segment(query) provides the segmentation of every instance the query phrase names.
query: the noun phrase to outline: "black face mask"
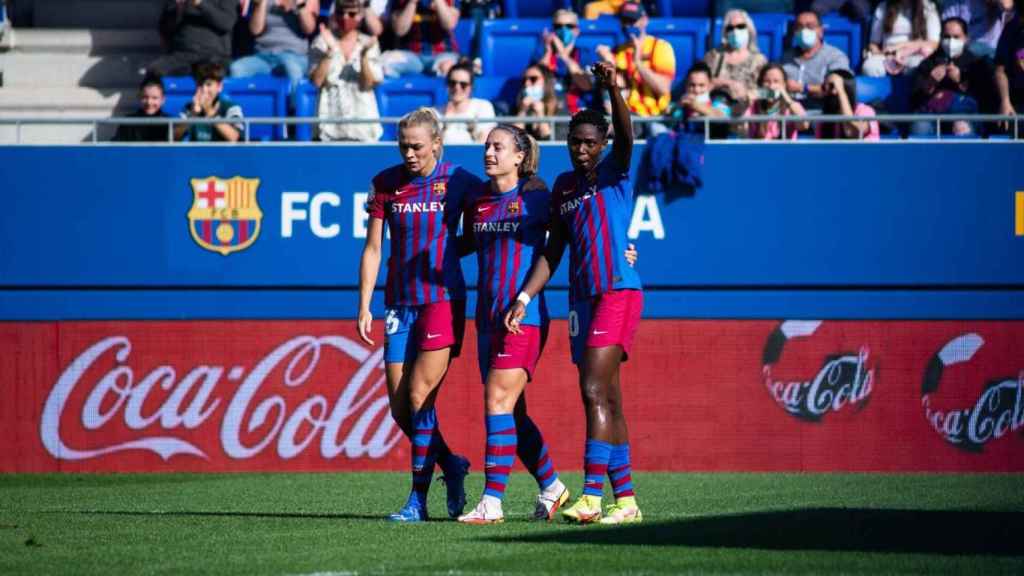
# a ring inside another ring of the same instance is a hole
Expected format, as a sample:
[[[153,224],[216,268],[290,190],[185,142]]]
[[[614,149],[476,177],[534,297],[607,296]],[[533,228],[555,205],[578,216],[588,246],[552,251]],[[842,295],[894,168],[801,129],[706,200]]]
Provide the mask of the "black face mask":
[[[826,95],[823,100],[823,111],[829,113],[838,113],[840,109],[839,95],[832,95]]]

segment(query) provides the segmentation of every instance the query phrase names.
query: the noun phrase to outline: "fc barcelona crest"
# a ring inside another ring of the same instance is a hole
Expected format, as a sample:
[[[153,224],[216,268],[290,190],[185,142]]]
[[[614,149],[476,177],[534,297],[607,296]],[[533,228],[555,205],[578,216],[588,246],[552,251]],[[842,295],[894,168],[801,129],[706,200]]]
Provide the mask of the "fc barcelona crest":
[[[446,182],[441,181],[439,182],[434,182],[432,186],[432,191],[434,195],[439,196],[443,196],[446,192]]]
[[[511,215],[516,215],[520,213],[520,200],[516,199],[508,203],[506,209],[507,213]]]
[[[187,215],[192,239],[203,248],[225,255],[246,249],[257,239],[263,214],[258,204],[256,193],[261,180],[238,177],[223,179],[211,176],[190,180],[193,194],[193,203]]]

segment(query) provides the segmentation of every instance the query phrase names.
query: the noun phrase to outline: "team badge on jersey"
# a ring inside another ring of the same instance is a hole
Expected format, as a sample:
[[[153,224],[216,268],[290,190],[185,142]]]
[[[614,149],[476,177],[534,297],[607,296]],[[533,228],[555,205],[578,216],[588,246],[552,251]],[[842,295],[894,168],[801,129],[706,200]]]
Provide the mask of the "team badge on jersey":
[[[432,190],[433,194],[439,196],[443,196],[446,192],[446,182],[437,182],[433,183]]]
[[[515,215],[519,214],[521,210],[520,202],[519,198],[508,203],[506,210],[509,215]]]
[[[227,179],[212,176],[190,180],[193,194],[193,203],[187,215],[190,233],[194,241],[203,248],[224,255],[243,250],[252,245],[258,237],[263,214],[257,202],[257,190],[261,180],[244,178],[239,176]]]

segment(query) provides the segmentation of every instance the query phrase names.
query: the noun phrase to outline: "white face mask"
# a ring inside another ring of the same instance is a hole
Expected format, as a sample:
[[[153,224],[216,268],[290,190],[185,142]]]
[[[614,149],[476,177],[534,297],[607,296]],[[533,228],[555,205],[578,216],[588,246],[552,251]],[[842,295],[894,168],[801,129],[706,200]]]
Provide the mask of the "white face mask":
[[[745,29],[735,29],[728,33],[727,40],[730,46],[734,49],[741,49],[748,46],[749,40],[749,31]]]
[[[964,40],[957,38],[943,38],[941,41],[941,49],[951,58],[958,58],[963,53],[964,47]]]
[[[536,84],[532,85],[528,85],[524,87],[523,92],[524,97],[529,98],[533,100],[538,101],[542,100],[544,95],[544,90],[542,86]]]
[[[818,38],[817,32],[813,29],[805,28],[799,32],[799,45],[805,49],[809,49],[816,45]]]
[[[708,105],[711,101],[710,93],[706,92],[701,94],[696,95],[694,99],[697,103]]]

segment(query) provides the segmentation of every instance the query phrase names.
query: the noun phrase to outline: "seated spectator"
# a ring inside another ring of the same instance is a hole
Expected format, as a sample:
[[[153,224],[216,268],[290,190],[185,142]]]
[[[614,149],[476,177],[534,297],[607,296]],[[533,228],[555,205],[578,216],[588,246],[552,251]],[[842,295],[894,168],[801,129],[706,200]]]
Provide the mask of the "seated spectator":
[[[472,97],[473,77],[471,65],[465,62],[461,62],[451,67],[447,75],[447,85],[448,101],[440,115],[442,120],[454,118],[464,119],[487,118],[495,118],[495,111],[490,101]],[[492,122],[481,123],[475,122],[444,122],[443,139],[444,144],[479,143],[484,142],[489,132],[496,124]]]
[[[997,47],[995,62],[996,67],[995,80],[999,101],[999,113],[1003,115],[1018,115],[1024,108],[1024,0],[1016,0],[1016,17],[1004,28]]]
[[[309,45],[308,38],[316,29],[316,20],[320,9],[318,0],[252,0],[248,28],[254,39],[254,54],[235,60],[230,67],[230,77],[245,77],[268,74],[283,75],[290,81],[292,93],[304,77],[309,66],[308,55]]]
[[[527,68],[522,77],[522,86],[517,101],[515,115],[521,117],[566,115],[565,109],[560,104],[555,92],[553,77],[547,69],[537,64],[533,64]],[[552,125],[547,122],[533,122],[531,123],[516,123],[518,127],[523,128],[537,140],[548,140],[552,135]],[[560,138],[564,138],[565,134],[560,134]]]
[[[839,13],[847,19],[860,25],[862,31],[861,38],[865,45],[872,18],[873,0],[813,0],[808,5],[804,3],[806,10],[815,13],[820,18],[831,13]]]
[[[171,118],[162,109],[165,102],[165,94],[163,84],[158,78],[149,77],[142,82],[139,92],[139,109],[126,117],[131,118]],[[113,140],[124,142],[169,142],[169,124],[153,124],[139,125],[123,124],[118,126]]]
[[[844,116],[875,117],[875,112],[873,108],[856,100],[856,79],[852,72],[845,70],[833,70],[828,73],[825,80],[823,115]],[[861,121],[825,122],[816,123],[815,132],[817,139],[824,139],[879,140],[879,130],[878,121],[869,120]]]
[[[745,109],[749,104],[749,92],[756,90],[756,83],[759,72],[768,61],[759,50],[755,25],[747,12],[742,10],[730,10],[724,17],[719,47],[705,53],[704,61],[711,71],[713,88],[719,88],[727,91],[732,99],[738,102]]]
[[[712,90],[711,71],[705,62],[696,62],[690,69],[687,74],[684,85],[685,89],[671,115],[680,122],[677,131],[703,134],[705,129],[703,123],[690,121],[704,118],[727,118],[732,117],[732,104],[729,100],[727,92],[723,90]],[[725,138],[730,129],[727,124],[712,124],[710,128],[710,134],[712,138]]]
[[[438,76],[446,76],[448,71],[459,59],[459,48],[455,40],[454,31],[460,17],[458,0],[395,0],[391,3],[390,22],[397,44],[396,50],[388,50],[381,55],[385,77],[397,77],[431,71]]]
[[[374,36],[360,33],[360,27],[368,10],[360,0],[337,0],[334,13],[326,24],[320,24],[320,33],[314,41],[310,51],[310,80],[319,89],[318,118],[380,118],[374,88],[383,81],[378,42]],[[351,141],[374,142],[379,140],[384,131],[380,123],[350,124],[322,123],[318,127],[318,136],[321,141]]]
[[[584,3],[584,18],[588,20],[595,19],[603,15],[617,15],[625,0],[597,0]]]
[[[793,35],[793,47],[786,50],[781,61],[787,77],[787,90],[798,98],[803,95],[805,108],[820,110],[824,78],[827,72],[834,69],[851,69],[847,55],[837,48],[824,42],[824,33],[820,18],[815,12],[807,11],[799,14],[795,21]]]
[[[800,117],[806,117],[806,112],[803,106],[792,98],[787,89],[787,76],[783,67],[775,63],[769,63],[761,70],[758,80],[759,89],[745,115]],[[782,122],[753,122],[748,125],[748,137],[753,139],[774,140],[783,139]],[[808,122],[786,121],[784,139],[796,140],[799,132],[808,129]]]
[[[625,81],[628,92],[626,102],[632,112],[640,116],[660,116],[667,111],[671,103],[671,86],[675,76],[675,51],[669,42],[646,34],[648,20],[644,7],[638,2],[626,1],[620,8],[619,19],[626,41],[613,51],[608,46],[600,45],[596,48],[599,58],[616,66]]]
[[[238,0],[166,0],[159,25],[162,41],[170,49],[168,54],[150,63],[146,70],[148,76],[187,75],[193,66],[201,62],[213,61],[227,65],[230,61],[232,52],[231,45],[232,31],[238,16]]]
[[[885,0],[875,9],[869,40],[868,55],[862,66],[863,73],[868,76],[877,77],[910,73],[938,47],[941,25],[936,7],[931,0]]]
[[[593,87],[593,80],[590,74],[581,64],[581,52],[575,43],[580,34],[577,14],[568,9],[558,9],[552,17],[552,31],[544,34],[534,54],[534,61],[552,73],[555,83],[554,87],[557,94],[563,97],[568,114],[573,114],[590,104]]]
[[[187,136],[191,142],[208,142],[215,141],[237,142],[242,136],[244,128],[243,124],[236,121],[244,116],[241,108],[222,93],[225,74],[225,67],[218,62],[201,62],[194,67],[193,75],[196,86],[196,91],[192,99],[180,114],[181,118],[224,118],[229,121],[219,123],[187,124],[178,124],[174,126],[175,140],[182,140]]]
[[[978,112],[982,103],[990,100],[988,88],[993,77],[993,71],[986,59],[966,50],[969,40],[966,23],[957,16],[944,21],[939,49],[920,64],[915,74],[911,105],[916,112],[930,114],[973,114]],[[943,126],[943,132],[964,135],[972,133],[973,129],[968,122],[959,121]],[[918,135],[935,134],[935,122],[921,121],[912,124],[911,133]]]
[[[1015,14],[1013,0],[947,0],[942,11],[942,17],[944,21],[953,17],[961,18],[968,24],[967,33],[971,40],[967,49],[976,55],[990,58],[994,57],[999,38],[1006,24],[1010,22]]]

